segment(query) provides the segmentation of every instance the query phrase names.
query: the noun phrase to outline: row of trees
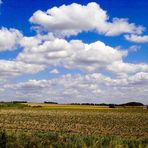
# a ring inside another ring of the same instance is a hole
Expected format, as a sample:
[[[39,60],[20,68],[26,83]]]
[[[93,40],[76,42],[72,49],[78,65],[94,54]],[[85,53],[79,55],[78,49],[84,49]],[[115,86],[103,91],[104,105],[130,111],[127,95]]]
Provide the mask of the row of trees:
[[[109,104],[103,103],[99,104],[93,103],[71,103],[71,105],[88,105],[101,106],[111,106],[109,107],[118,106],[143,106],[145,105],[139,102],[127,102],[129,103],[119,104]]]

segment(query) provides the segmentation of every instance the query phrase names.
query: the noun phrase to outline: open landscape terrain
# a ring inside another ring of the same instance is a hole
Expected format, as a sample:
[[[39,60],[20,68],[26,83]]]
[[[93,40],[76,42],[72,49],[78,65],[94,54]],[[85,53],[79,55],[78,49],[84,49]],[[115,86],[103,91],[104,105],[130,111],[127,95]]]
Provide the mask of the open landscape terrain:
[[[148,0],[0,0],[0,148],[148,148]]]
[[[0,114],[1,145],[5,145],[7,147],[44,147],[97,147],[113,147],[123,147],[148,148],[148,110],[141,107],[125,107],[109,108],[106,106],[98,106],[76,105],[62,105],[36,104],[17,104],[16,106],[6,107],[1,107]]]

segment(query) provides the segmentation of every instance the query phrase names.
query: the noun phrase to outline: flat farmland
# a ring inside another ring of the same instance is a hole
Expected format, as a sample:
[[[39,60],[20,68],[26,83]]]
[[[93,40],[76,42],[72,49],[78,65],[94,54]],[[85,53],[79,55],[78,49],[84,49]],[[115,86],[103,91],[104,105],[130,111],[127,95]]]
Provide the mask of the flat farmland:
[[[76,105],[78,106],[70,105],[50,105],[32,104],[31,107],[22,109],[0,109],[0,129],[10,136],[18,135],[22,133],[29,135],[42,133],[43,134],[47,133],[54,134],[58,135],[58,137],[65,137],[65,135],[68,140],[71,136],[75,136],[77,140],[82,138],[83,146],[89,147],[83,138],[84,137],[89,137],[89,139],[97,138],[92,142],[96,143],[98,137],[104,137],[113,141],[112,138],[119,139],[112,143],[118,145],[116,146],[128,145],[128,140],[134,141],[134,145],[140,147],[148,147],[148,110],[139,107],[135,108],[115,108],[111,109],[106,107],[88,106],[84,106]],[[70,142],[73,143],[73,141]]]

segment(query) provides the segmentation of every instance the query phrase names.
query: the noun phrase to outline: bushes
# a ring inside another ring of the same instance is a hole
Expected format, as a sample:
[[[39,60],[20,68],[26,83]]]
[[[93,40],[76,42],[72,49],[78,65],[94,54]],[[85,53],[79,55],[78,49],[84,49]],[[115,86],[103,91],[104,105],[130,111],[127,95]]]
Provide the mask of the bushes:
[[[15,102],[6,102],[4,103],[0,103],[0,109],[5,109],[12,108],[16,108],[21,109],[25,107],[29,107],[29,105],[25,104],[23,104]]]
[[[1,131],[0,134],[0,148],[6,148],[7,139],[5,131]]]
[[[107,147],[113,148],[118,147],[125,148],[123,147],[130,148],[144,148],[148,146],[148,139],[139,140],[125,139],[119,139],[115,137],[111,136],[106,137],[88,136],[84,136],[72,134],[58,133],[52,132],[54,133],[48,132],[49,133],[43,132],[31,132],[33,133],[25,132],[11,132],[13,131],[6,132],[2,131],[1,133],[0,131],[0,148],[46,148],[50,147],[59,148],[70,148],[68,147],[75,148],[85,148],[89,147],[98,148],[109,148]]]
[[[115,108],[115,105],[113,104],[109,104],[109,108]]]

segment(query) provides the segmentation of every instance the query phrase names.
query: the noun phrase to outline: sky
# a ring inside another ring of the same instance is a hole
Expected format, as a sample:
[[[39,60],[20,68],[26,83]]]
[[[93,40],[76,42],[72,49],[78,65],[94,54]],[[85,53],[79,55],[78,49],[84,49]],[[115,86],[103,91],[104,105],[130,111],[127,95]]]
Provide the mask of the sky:
[[[22,0],[0,0],[0,101],[22,101],[37,102],[52,101],[62,103],[121,103],[137,101],[148,105],[148,23],[147,19],[148,9],[148,0],[142,0],[138,1],[132,0],[102,0],[94,1],[86,0],[82,1],[78,0]]]

